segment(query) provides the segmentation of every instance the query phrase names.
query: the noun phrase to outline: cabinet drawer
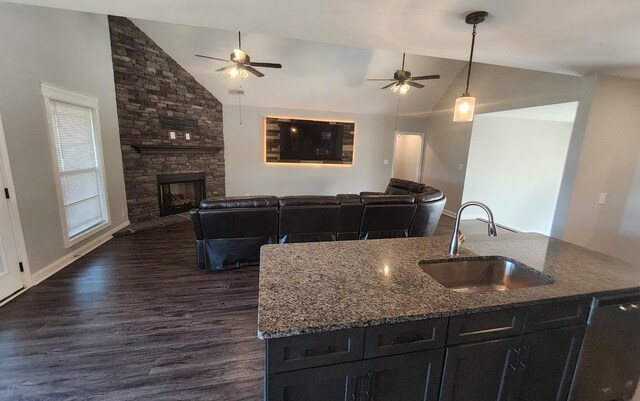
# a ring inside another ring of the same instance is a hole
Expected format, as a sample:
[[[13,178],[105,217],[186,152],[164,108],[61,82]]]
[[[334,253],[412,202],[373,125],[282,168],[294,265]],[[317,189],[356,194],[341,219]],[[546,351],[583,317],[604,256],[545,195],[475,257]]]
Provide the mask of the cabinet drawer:
[[[587,324],[588,319],[591,307],[592,298],[586,298],[575,301],[562,301],[553,303],[537,305],[527,308],[526,313],[525,325],[524,329],[526,333],[556,328]]]
[[[513,336],[522,334],[523,330],[525,312],[523,308],[510,310],[480,313],[469,315],[455,316],[450,318],[447,344],[458,344]]]
[[[352,361],[363,359],[364,329],[359,327],[358,329],[340,330],[323,333],[297,336],[266,340],[266,369],[268,374]]]
[[[265,381],[265,401],[349,401],[356,400],[358,396],[362,362],[348,363],[289,372],[267,375]]]
[[[444,347],[446,340],[447,318],[441,318],[439,319],[434,319],[368,327],[366,330],[364,356],[368,358],[420,351],[431,349]]]

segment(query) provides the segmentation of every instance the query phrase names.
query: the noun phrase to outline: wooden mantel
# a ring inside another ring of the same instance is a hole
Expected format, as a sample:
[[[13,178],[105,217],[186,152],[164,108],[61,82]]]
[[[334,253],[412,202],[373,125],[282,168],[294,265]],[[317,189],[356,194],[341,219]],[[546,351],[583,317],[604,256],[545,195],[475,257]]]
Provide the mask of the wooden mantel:
[[[182,146],[160,145],[131,145],[137,152],[142,153],[215,153],[222,149],[222,147],[212,146],[192,146],[186,145]]]

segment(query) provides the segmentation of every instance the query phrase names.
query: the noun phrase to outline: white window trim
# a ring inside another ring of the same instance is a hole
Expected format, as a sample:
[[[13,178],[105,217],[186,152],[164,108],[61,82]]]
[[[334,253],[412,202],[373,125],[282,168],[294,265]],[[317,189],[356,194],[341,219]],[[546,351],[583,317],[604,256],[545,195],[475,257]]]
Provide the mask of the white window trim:
[[[63,234],[64,244],[65,248],[69,248],[86,239],[111,225],[111,220],[109,206],[103,155],[98,106],[98,99],[78,93],[53,86],[45,83],[41,83],[42,94],[44,98],[46,115],[53,166],[54,177],[58,201],[58,206]],[[99,185],[101,193],[101,205],[105,213],[106,219],[101,223],[91,228],[72,238],[69,238],[66,215],[64,205],[61,177],[58,165],[53,121],[51,119],[51,113],[50,100],[58,101],[84,107],[91,108],[95,143]]]

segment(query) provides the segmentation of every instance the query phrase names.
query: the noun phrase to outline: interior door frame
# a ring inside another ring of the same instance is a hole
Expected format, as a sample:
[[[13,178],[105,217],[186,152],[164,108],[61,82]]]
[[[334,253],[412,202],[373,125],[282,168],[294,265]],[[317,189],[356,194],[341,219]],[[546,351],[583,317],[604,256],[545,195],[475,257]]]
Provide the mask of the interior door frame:
[[[422,182],[423,172],[424,153],[425,147],[426,133],[422,132],[395,131],[393,138],[393,149],[391,165],[391,178],[394,178],[395,169],[394,164],[395,159],[396,143],[397,138],[401,135],[413,135],[421,137],[421,145],[419,162],[417,167],[418,171],[418,177],[417,182]]]
[[[25,241],[19,211],[16,192],[10,165],[9,156],[3,122],[1,113],[0,116],[0,158],[3,176],[3,180],[10,193],[10,197],[8,203],[13,232],[19,260],[22,264],[23,268],[23,272],[21,272],[24,287],[23,291],[33,286],[30,268],[28,260]],[[12,299],[13,296],[0,302],[0,305]]]

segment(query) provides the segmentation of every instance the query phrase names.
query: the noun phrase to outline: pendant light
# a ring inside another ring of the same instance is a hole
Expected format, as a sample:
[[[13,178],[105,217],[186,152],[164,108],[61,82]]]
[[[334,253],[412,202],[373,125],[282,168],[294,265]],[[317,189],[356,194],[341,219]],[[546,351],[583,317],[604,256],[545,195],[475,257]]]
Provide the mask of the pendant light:
[[[476,98],[469,95],[469,86],[474,50],[477,25],[483,22],[489,14],[485,11],[477,11],[466,15],[465,22],[473,25],[472,41],[467,75],[466,88],[462,96],[456,99],[454,109],[453,122],[468,122],[473,121]]]

